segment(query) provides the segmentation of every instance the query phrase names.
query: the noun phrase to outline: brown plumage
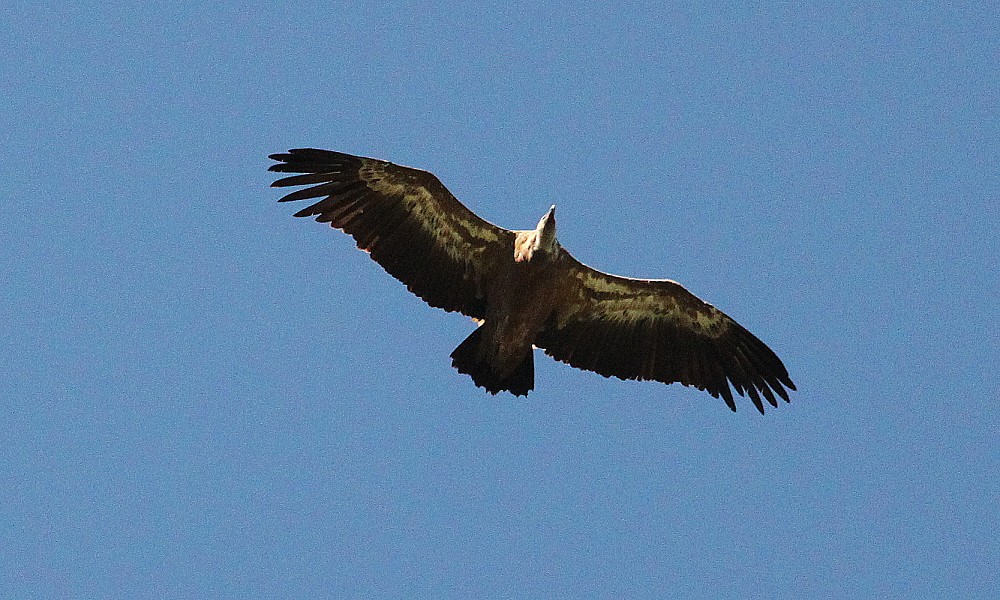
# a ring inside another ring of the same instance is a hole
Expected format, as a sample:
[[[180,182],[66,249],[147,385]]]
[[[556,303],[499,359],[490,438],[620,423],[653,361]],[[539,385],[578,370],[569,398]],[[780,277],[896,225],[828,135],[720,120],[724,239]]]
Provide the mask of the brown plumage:
[[[533,230],[511,231],[486,222],[459,202],[433,174],[379,160],[316,149],[298,149],[269,157],[277,161],[269,170],[297,174],[274,181],[272,187],[309,186],[284,196],[280,201],[320,199],[294,216],[315,218],[347,233],[389,273],[431,306],[463,313],[483,323],[451,355],[454,367],[493,394],[503,391],[525,396],[534,386],[533,346],[572,366],[623,379],[651,380],[692,386],[721,398],[735,411],[732,389],[750,398],[761,413],[765,412],[762,398],[776,408],[777,397],[790,401],[786,389],[796,389],[781,361],[763,342],[716,308],[704,302],[673,281],[631,279],[600,272],[577,261],[557,241],[553,206]]]

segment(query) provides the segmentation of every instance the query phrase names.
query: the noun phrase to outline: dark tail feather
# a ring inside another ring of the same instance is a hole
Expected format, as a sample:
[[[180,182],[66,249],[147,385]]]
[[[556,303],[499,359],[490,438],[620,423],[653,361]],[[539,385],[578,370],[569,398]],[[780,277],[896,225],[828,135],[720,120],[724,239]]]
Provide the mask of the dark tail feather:
[[[459,372],[471,376],[476,385],[484,388],[490,393],[494,395],[501,391],[507,391],[516,396],[527,395],[533,388],[534,379],[533,352],[530,347],[522,361],[512,372],[504,376],[497,373],[488,359],[479,351],[482,339],[482,328],[480,327],[465,339],[452,353],[453,365]]]

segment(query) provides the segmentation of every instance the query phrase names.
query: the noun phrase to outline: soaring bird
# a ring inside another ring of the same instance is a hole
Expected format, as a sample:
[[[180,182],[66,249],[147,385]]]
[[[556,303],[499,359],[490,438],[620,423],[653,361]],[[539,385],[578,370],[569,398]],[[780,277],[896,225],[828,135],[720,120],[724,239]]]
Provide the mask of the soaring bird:
[[[455,368],[493,395],[503,391],[525,396],[534,386],[534,347],[574,367],[625,380],[649,380],[693,386],[723,400],[733,412],[737,409],[731,389],[750,398],[759,412],[764,413],[762,398],[776,408],[776,395],[789,402],[787,389],[796,390],[781,360],[768,346],[724,313],[673,281],[626,278],[598,271],[576,260],[556,239],[555,205],[542,216],[534,230],[508,230],[487,222],[458,201],[433,173],[380,160],[319,149],[296,149],[274,155],[269,171],[298,174],[277,179],[271,187],[308,186],[283,196],[279,201],[319,200],[294,214],[298,217],[313,217],[351,235],[359,248],[430,306],[465,314],[482,324],[450,354]]]

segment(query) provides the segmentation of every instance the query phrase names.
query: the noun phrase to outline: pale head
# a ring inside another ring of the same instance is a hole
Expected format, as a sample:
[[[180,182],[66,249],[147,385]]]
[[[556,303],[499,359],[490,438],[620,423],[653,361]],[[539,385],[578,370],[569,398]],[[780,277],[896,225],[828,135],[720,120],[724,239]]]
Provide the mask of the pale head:
[[[518,232],[515,240],[514,257],[516,262],[530,261],[539,257],[546,259],[556,256],[558,248],[556,236],[555,205],[552,205],[547,213],[542,216],[534,230]]]
[[[538,234],[536,242],[536,249],[540,249],[553,254],[557,247],[556,232],[555,205],[552,205],[547,213],[541,218],[536,227],[536,231]]]

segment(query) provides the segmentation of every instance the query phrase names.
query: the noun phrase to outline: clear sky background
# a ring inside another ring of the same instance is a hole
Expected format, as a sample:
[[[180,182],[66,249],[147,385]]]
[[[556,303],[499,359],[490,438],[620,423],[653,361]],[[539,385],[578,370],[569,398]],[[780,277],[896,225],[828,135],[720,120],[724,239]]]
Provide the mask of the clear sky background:
[[[998,429],[998,226],[1000,222],[1000,11],[994,3],[856,2],[706,5],[687,3],[322,3],[232,4],[200,2],[102,4],[9,2],[0,21],[1,39],[0,369],[0,598],[328,598],[997,597],[1000,556],[1000,433]],[[478,214],[509,228],[531,228],[551,203],[558,203],[560,241],[582,261],[621,275],[674,278],[748,327],[780,354],[799,388],[791,403],[760,416],[744,398],[733,415],[720,400],[682,386],[609,380],[536,356],[536,390],[527,398],[489,397],[450,367],[449,353],[474,327],[467,318],[427,308],[334,229],[290,216],[299,207],[277,204],[266,154],[304,146],[329,148],[427,168]]]

